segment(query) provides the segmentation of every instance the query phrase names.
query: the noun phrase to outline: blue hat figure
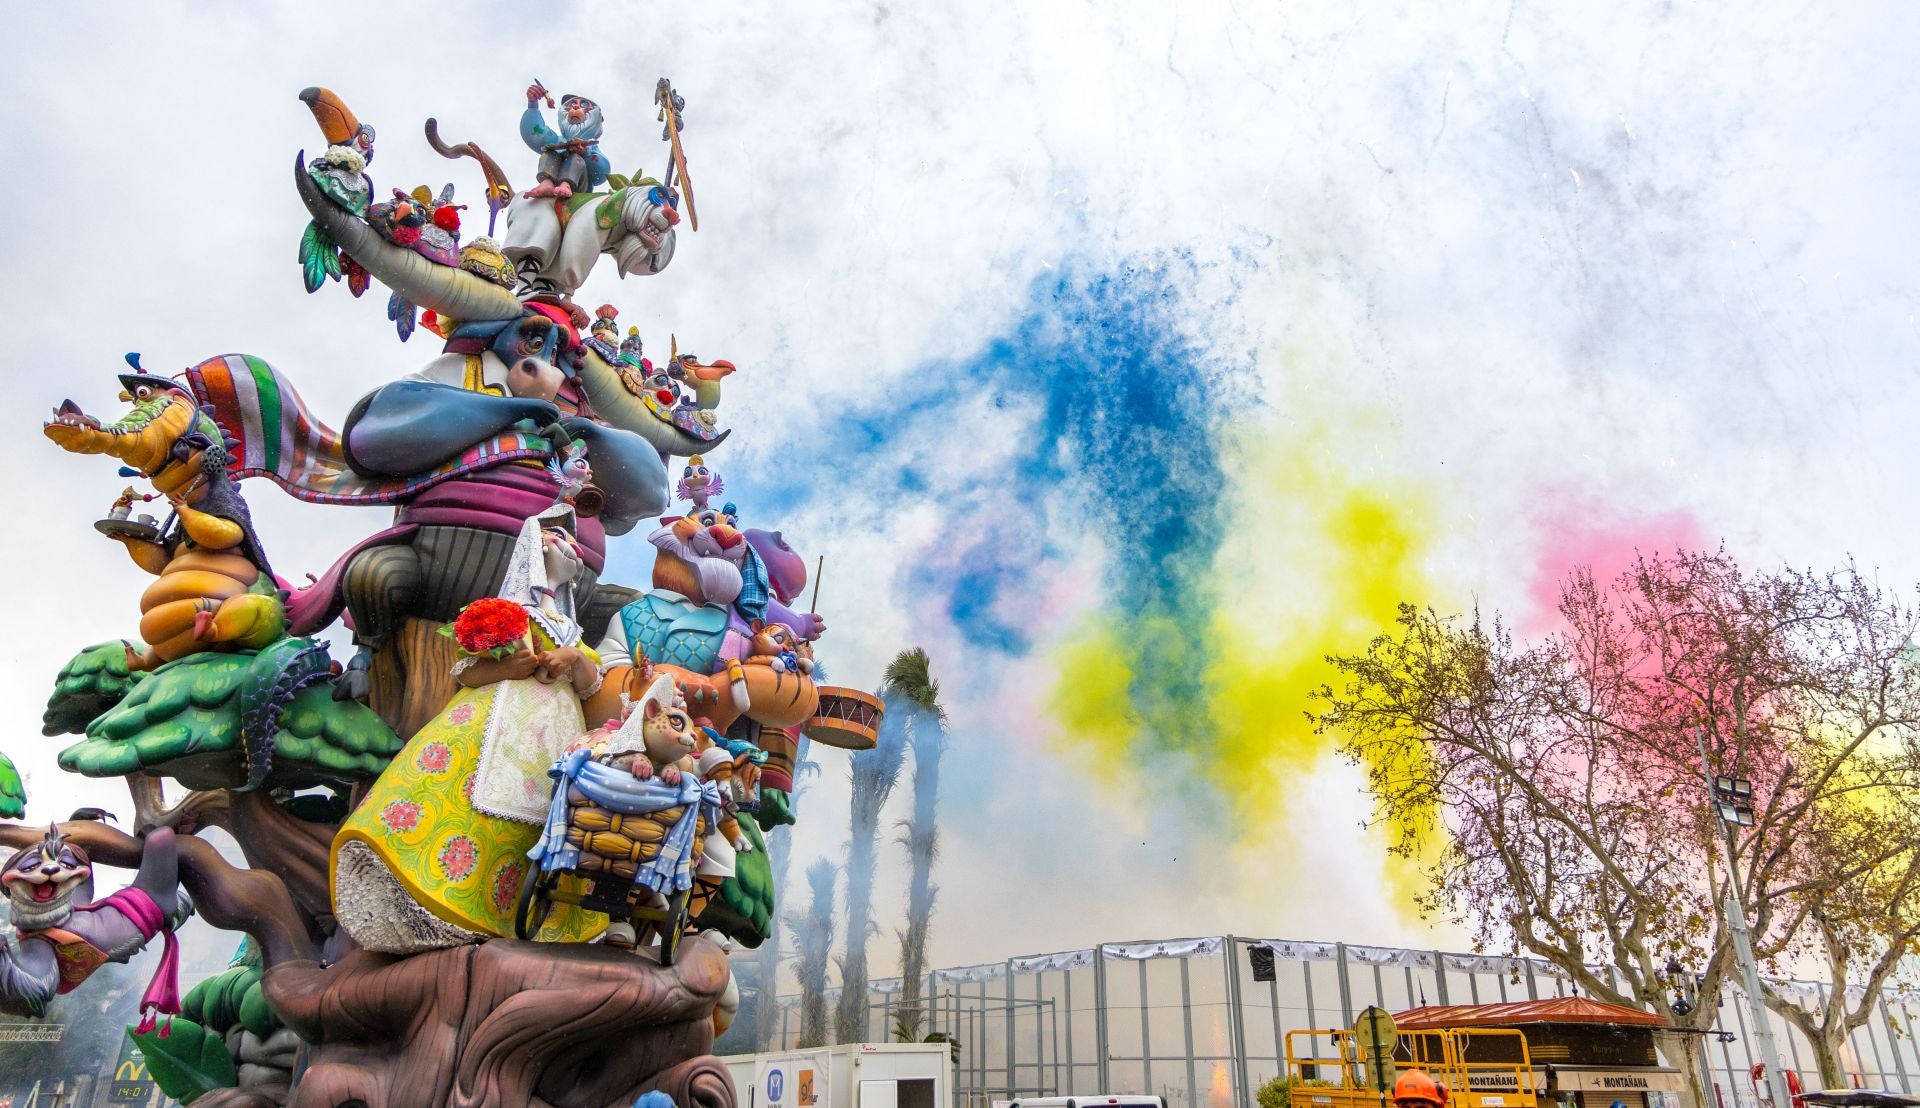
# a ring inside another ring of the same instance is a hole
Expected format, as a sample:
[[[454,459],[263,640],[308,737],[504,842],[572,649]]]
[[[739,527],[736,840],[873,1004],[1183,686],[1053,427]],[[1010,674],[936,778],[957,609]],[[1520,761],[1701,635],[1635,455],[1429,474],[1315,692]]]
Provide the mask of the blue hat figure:
[[[641,1094],[633,1103],[632,1108],[675,1108],[675,1103],[671,1097],[665,1093],[658,1090],[654,1090]]]

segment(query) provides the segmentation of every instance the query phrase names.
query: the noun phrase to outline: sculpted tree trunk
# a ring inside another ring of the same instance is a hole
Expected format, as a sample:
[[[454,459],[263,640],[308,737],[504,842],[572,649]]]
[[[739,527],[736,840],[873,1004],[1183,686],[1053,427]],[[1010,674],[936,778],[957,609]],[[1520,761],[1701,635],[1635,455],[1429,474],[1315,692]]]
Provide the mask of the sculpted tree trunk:
[[[235,868],[202,839],[179,836],[180,874],[202,917],[218,928],[245,931],[259,943],[267,965],[262,987],[275,1013],[308,1044],[307,1067],[293,1101],[296,1108],[416,1108],[420,1106],[597,1108],[629,1104],[642,1093],[658,1087],[683,1107],[732,1108],[735,1093],[722,1065],[710,1056],[713,1010],[728,981],[726,954],[703,938],[685,940],[673,967],[662,967],[647,957],[595,944],[541,944],[497,940],[402,958],[357,951],[323,968],[285,880],[261,870]],[[61,830],[102,865],[138,867],[142,841],[103,823],[75,820]],[[246,1090],[217,1090],[198,1102],[205,1108],[252,1108],[272,1102]],[[21,847],[45,834],[42,828],[0,825],[0,846]]]

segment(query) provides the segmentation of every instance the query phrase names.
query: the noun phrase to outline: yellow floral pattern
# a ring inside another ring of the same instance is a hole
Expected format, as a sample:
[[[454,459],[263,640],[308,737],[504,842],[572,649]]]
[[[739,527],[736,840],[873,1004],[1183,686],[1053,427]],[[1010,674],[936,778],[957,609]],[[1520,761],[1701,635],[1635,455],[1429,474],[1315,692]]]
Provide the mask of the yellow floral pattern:
[[[368,798],[347,818],[333,844],[335,856],[346,841],[363,841],[421,905],[448,922],[468,930],[511,937],[514,901],[526,865],[525,856],[541,832],[538,826],[490,817],[471,808],[469,797],[495,687],[459,690],[439,716],[420,730],[376,782]],[[599,934],[609,922],[604,915],[556,903],[538,938],[543,941],[585,941]]]

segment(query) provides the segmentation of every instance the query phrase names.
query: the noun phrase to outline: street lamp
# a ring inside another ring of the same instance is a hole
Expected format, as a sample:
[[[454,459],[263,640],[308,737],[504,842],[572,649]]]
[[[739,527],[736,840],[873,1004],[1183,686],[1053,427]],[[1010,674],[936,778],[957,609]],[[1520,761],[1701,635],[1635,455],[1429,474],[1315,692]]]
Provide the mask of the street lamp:
[[[1700,978],[1686,971],[1675,958],[1670,957],[1661,972],[1674,993],[1670,1008],[1676,1016],[1683,1019],[1698,1009]],[[1714,1108],[1716,1101],[1711,1066],[1711,1057],[1705,1047],[1705,1035],[1703,1034],[1685,1047],[1696,1067],[1699,1084],[1695,1091],[1702,1108]]]
[[[1737,844],[1734,828],[1754,826],[1753,787],[1750,780],[1715,774],[1710,766],[1705,729],[1696,729],[1701,766],[1712,807],[1724,833],[1728,888],[1723,907],[1748,1002],[1753,1034],[1765,1065],[1766,1089],[1760,1090],[1771,1103],[1778,1104],[1773,1088],[1788,1089],[1773,1032],[1760,989],[1760,980],[1751,945],[1750,932],[1744,909],[1745,898],[1736,861]]]

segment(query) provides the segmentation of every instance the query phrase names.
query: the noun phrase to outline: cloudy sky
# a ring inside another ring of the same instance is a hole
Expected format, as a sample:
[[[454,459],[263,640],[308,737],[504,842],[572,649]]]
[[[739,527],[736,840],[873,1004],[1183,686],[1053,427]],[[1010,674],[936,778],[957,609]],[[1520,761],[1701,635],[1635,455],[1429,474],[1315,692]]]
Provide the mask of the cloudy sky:
[[[1920,580],[1920,528],[1908,506],[1916,293],[1913,25],[1894,5],[1687,5],[1359,4],[874,4],[414,6],[388,2],[291,5],[169,3],[11,6],[0,83],[11,152],[0,164],[17,416],[4,442],[15,628],[0,644],[1,746],[29,776],[33,818],[58,818],[80,802],[127,807],[118,784],[64,778],[37,723],[54,670],[74,648],[133,633],[141,576],[89,526],[123,484],[107,461],[59,454],[35,423],[62,396],[108,410],[126,350],[163,373],[230,350],[266,357],[336,425],[358,395],[428,359],[424,335],[400,346],[374,297],[302,292],[294,252],[305,218],[288,180],[295,150],[322,145],[297,90],[323,83],[379,129],[377,185],[454,182],[476,203],[478,175],[427,150],[420,122],[493,150],[518,183],[532,168],[514,133],[530,78],[601,101],[615,168],[664,168],[650,92],[664,73],[683,90],[701,223],[663,276],[621,282],[604,266],[580,298],[615,303],[647,338],[739,364],[721,411],[735,437],[712,457],[747,519],[824,558],[822,655],[837,682],[872,687],[893,652],[917,644],[931,654],[953,724],[934,959],[946,965],[1132,938],[1215,933],[1432,945],[1460,939],[1411,915],[1351,771],[1304,721],[1327,652],[1361,648],[1405,599],[1455,612],[1479,602],[1538,632],[1553,579],[1576,562],[1614,568],[1638,549],[1721,542],[1749,564],[1860,562],[1894,585]],[[248,491],[276,568],[319,573],[384,513],[302,506],[265,485]],[[824,750],[795,835],[796,865],[845,849],[845,755]],[[902,868],[889,845],[879,883],[885,936],[899,915]],[[643,581],[651,553],[636,536],[614,551],[609,578]],[[876,973],[892,972],[890,942],[875,941]]]

